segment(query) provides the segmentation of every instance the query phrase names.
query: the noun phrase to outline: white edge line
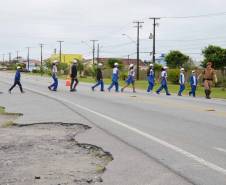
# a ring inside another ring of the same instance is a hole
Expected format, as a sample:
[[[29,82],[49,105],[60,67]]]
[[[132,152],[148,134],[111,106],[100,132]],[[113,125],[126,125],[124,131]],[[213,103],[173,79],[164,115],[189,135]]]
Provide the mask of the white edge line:
[[[222,152],[226,153],[226,149],[221,148],[217,147],[213,149],[220,151],[221,152]]]

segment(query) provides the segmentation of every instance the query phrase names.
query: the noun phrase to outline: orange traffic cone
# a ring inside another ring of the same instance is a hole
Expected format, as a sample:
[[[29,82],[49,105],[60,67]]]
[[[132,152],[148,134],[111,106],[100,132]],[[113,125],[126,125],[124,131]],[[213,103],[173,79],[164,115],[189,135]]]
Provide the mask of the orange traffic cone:
[[[66,80],[66,86],[69,87],[70,87],[71,81],[68,77]]]

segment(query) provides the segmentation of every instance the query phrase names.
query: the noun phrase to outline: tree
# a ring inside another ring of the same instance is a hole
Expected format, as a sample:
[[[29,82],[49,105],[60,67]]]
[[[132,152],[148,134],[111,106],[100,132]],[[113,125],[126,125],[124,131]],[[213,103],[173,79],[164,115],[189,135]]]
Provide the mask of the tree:
[[[77,66],[79,73],[80,77],[82,73],[82,72],[84,69],[84,65],[82,61],[78,61],[78,66]]]
[[[108,59],[108,63],[107,61],[109,67],[113,68],[114,67],[114,63],[118,63],[119,65],[119,69],[122,69],[124,67],[122,61],[120,59],[116,59],[112,58],[113,59]]]
[[[204,56],[204,60],[201,65],[202,67],[206,67],[207,62],[211,61],[212,62],[215,69],[223,69],[226,65],[226,49],[224,49],[218,46],[210,45],[209,46],[203,49],[202,53]]]
[[[188,64],[189,58],[188,56],[184,54],[179,51],[171,51],[166,55],[165,59],[168,67],[173,68],[178,68],[183,67],[187,62]]]

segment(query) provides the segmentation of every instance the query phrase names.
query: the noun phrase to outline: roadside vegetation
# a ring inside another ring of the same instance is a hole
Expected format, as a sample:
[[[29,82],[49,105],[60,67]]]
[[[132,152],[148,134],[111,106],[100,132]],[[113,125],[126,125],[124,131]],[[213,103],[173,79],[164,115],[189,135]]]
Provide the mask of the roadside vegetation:
[[[201,74],[208,61],[212,61],[218,77],[218,82],[214,86],[213,90],[212,97],[217,98],[222,98],[226,99],[226,49],[216,46],[210,45],[202,50],[204,58],[200,66],[196,66],[194,61],[188,56],[179,51],[175,50],[171,51],[165,55],[165,60],[168,67],[169,67],[168,74],[169,89],[171,93],[177,93],[179,88],[178,81],[181,67],[185,68],[185,76],[187,84],[186,85],[186,89],[184,95],[188,94],[189,90],[190,90],[189,79],[192,70],[196,70],[197,74]],[[127,66],[124,66],[121,60],[116,58],[111,58],[105,64],[104,62],[103,71],[105,85],[111,84],[111,75],[113,66],[115,62],[119,63],[120,75],[120,85],[123,85],[128,73]],[[78,61],[78,70],[79,78],[81,82],[95,83],[96,65],[88,64],[83,61]],[[51,59],[47,59],[44,63],[43,67],[41,69],[40,67],[34,70],[30,74],[34,75],[51,76],[51,67],[52,63]],[[136,81],[136,88],[139,89],[146,90],[148,84],[146,80],[147,69],[140,70],[140,80]],[[58,66],[59,76],[62,79],[70,78],[69,77],[70,64],[64,63],[60,63]],[[158,64],[154,64],[156,83],[154,91],[158,88],[159,84],[158,80],[159,78],[162,66]],[[200,79],[199,84],[197,91],[197,96],[204,96],[204,90],[202,84],[202,79]],[[7,65],[8,69],[15,69],[17,64],[13,63],[12,65]],[[147,66],[148,69],[148,63]]]

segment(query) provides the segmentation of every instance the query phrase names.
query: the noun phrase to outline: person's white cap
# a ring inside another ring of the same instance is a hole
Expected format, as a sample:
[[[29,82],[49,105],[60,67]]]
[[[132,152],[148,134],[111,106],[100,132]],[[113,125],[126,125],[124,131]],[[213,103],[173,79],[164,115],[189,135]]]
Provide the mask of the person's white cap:
[[[155,66],[151,63],[150,66],[151,67]]]
[[[130,68],[134,66],[134,64],[130,64],[129,67]]]
[[[114,63],[114,66],[118,66],[118,63]]]
[[[168,69],[168,67],[166,66],[164,66],[163,69]]]
[[[104,65],[102,63],[98,63],[99,68],[100,67]]]
[[[19,66],[17,66],[17,69],[21,69],[21,67]]]
[[[53,62],[54,64],[58,63],[58,60],[54,60]]]
[[[192,73],[195,73],[195,70],[192,70]]]
[[[181,68],[180,71],[184,71],[184,68]]]
[[[73,61],[74,64],[78,63],[78,61],[79,60],[75,59]]]

